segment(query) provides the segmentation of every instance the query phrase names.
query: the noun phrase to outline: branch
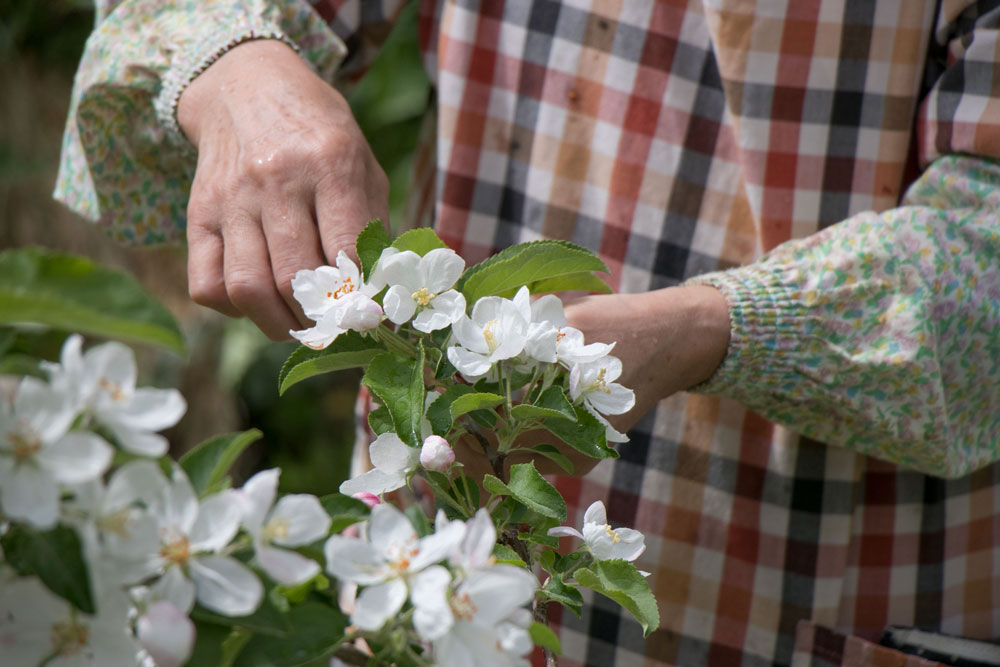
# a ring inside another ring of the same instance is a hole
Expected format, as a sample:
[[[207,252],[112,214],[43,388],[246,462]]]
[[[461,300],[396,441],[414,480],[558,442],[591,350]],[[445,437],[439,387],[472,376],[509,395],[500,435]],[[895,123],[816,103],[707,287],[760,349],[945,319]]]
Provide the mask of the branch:
[[[533,617],[536,622],[546,625],[548,627],[548,602],[540,602],[535,605],[533,612]],[[543,653],[545,661],[545,667],[557,667],[557,661],[555,656],[550,649],[543,647]]]
[[[347,645],[343,645],[334,653],[334,657],[349,665],[353,665],[357,667],[366,667],[369,663],[372,657],[353,646]]]

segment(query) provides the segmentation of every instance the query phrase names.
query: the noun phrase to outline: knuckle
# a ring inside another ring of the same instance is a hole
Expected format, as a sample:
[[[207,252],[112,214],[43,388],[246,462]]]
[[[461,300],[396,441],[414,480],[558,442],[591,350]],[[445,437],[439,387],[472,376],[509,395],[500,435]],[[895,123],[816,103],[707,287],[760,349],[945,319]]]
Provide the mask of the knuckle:
[[[261,276],[258,272],[242,268],[237,268],[226,273],[225,286],[229,300],[238,307],[242,305],[256,303],[265,298],[267,291]]]
[[[189,280],[189,294],[192,300],[197,304],[215,309],[223,308],[229,305],[229,299],[224,285],[218,281],[210,280],[199,278],[193,278]]]

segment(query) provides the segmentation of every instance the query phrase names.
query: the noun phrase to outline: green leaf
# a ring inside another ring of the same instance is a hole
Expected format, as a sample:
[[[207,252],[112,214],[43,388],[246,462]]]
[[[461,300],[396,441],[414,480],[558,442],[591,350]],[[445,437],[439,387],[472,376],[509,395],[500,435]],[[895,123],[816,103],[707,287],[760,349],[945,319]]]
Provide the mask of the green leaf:
[[[529,289],[532,294],[550,293],[572,291],[582,291],[593,293],[609,294],[613,292],[612,288],[602,279],[589,271],[573,273],[537,281],[529,285]]]
[[[197,445],[182,456],[178,462],[187,475],[196,493],[201,497],[220,490],[220,486],[236,459],[248,446],[262,437],[262,433],[255,428],[247,431],[223,434],[211,438]]]
[[[547,444],[541,444],[529,449],[531,451],[547,458],[558,465],[568,474],[573,474],[574,466],[571,460],[561,453],[555,446]]]
[[[386,406],[392,418],[395,431],[400,438],[411,446],[416,447],[421,445],[420,433],[423,404],[423,358],[422,349],[418,359],[403,357],[390,352],[383,352],[371,360],[361,383],[370,388],[380,403]]]
[[[587,271],[608,271],[606,265],[592,252],[574,244],[562,241],[541,240],[509,247],[466,271],[459,282],[459,287],[470,306],[481,297],[493,295],[510,297],[523,285],[531,285],[535,282]]]
[[[355,331],[348,331],[335,339],[331,345],[322,350],[315,350],[305,346],[301,346],[295,349],[286,361],[279,373],[279,394],[284,394],[287,389],[301,381],[319,374],[355,367],[365,367],[375,356],[384,351],[383,345],[370,337],[366,337]]]
[[[451,417],[453,421],[462,415],[476,410],[487,409],[491,409],[504,403],[504,397],[500,395],[491,393],[468,393],[457,398],[451,403],[450,408]]]
[[[37,323],[64,330],[161,346],[185,354],[185,346],[180,328],[171,313],[130,275],[103,267],[86,258],[35,248],[23,248],[0,252],[0,323]]]
[[[357,237],[356,244],[356,251],[360,261],[363,279],[367,281],[383,250],[390,245],[391,240],[381,220],[377,218],[370,221]]]
[[[448,246],[442,242],[433,230],[429,228],[416,228],[408,231],[399,236],[392,244],[392,247],[396,248],[402,251],[408,250],[414,252],[418,255],[422,256],[431,250],[438,248],[447,248]]]
[[[344,614],[328,605],[317,602],[307,602],[291,609],[287,616],[292,631],[285,637],[255,635],[250,640],[235,660],[234,667],[296,667],[329,656],[344,642],[347,618]]]
[[[420,538],[428,535],[434,531],[425,513],[418,503],[414,503],[406,507],[404,513],[409,519]]]
[[[370,513],[370,508],[361,500],[338,493],[320,497],[320,502],[332,520],[330,533],[334,534],[342,532],[346,527],[367,519]]]
[[[494,475],[486,474],[483,479],[483,489],[495,496],[507,496],[511,495],[510,489],[498,478]]]
[[[558,657],[562,655],[561,646],[560,642],[557,636],[548,626],[536,621],[532,623],[528,630],[533,643],[550,651]]]
[[[7,533],[0,538],[5,560],[22,575],[36,574],[52,592],[66,600],[82,612],[90,614],[96,613],[86,561],[83,556],[81,543],[76,532],[67,526],[58,526],[51,530],[42,532],[32,530],[22,525],[12,524]]]
[[[549,599],[558,602],[578,616],[581,616],[582,608],[584,601],[581,593],[573,586],[566,584],[560,576],[551,576],[546,583],[542,590],[542,594]]]
[[[573,406],[577,419],[575,423],[565,419],[553,419],[544,421],[544,428],[578,451],[590,457],[599,459],[612,458],[618,458],[618,452],[607,446],[605,426],[600,422],[582,406]]]
[[[380,435],[387,432],[392,432],[394,428],[391,416],[388,410],[384,405],[368,413],[368,420],[369,426],[376,435]]]
[[[558,540],[556,537],[550,536],[540,533],[519,533],[517,537],[523,541],[529,542],[554,549],[558,547]]]
[[[215,624],[195,621],[196,635],[192,655],[185,664],[186,667],[219,667],[226,664],[223,652],[223,645],[231,635],[245,635],[246,632]]]
[[[656,601],[646,580],[631,563],[621,560],[594,561],[590,567],[577,570],[573,576],[578,583],[599,593],[613,600],[629,611],[641,623],[645,637],[659,627],[659,615]]]
[[[525,563],[513,549],[503,544],[496,544],[493,549],[493,555],[496,559],[498,563],[508,564],[522,567],[526,567]]]
[[[458,398],[467,394],[472,394],[475,390],[467,385],[451,385],[436,399],[430,405],[427,410],[427,418],[431,425],[433,433],[443,437],[447,435],[451,429],[453,422],[451,414],[451,405]]]
[[[471,507],[476,508],[480,506],[480,494],[479,485],[470,477],[466,475],[459,475],[454,482],[454,487],[461,492],[467,500]]]
[[[275,636],[285,636],[290,632],[291,628],[287,615],[280,612],[269,599],[269,595],[265,595],[259,608],[251,614],[239,617],[231,617],[216,613],[197,604],[190,614],[192,620],[230,627],[236,627],[245,628],[254,632]]]
[[[577,414],[561,387],[553,386],[545,390],[534,404],[520,404],[512,408],[511,413],[514,418],[523,420],[552,418],[559,419],[567,419],[573,422],[577,422]]]
[[[559,492],[536,471],[533,462],[511,465],[509,484],[504,485],[499,479],[492,477],[495,482],[489,481],[490,475],[484,477],[484,488],[496,495],[505,495],[495,491],[488,486],[488,482],[494,486],[498,484],[511,496],[539,514],[564,521],[566,517],[566,504]]]

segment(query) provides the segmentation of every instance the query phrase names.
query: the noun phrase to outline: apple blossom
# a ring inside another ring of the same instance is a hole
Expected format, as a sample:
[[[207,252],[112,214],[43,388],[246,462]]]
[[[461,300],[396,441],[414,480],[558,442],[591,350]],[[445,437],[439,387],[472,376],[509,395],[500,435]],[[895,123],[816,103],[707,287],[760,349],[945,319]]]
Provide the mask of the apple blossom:
[[[597,560],[619,559],[633,561],[645,551],[644,536],[640,531],[628,528],[620,528],[614,529],[607,523],[605,506],[602,501],[596,501],[588,507],[585,513],[582,533],[572,528],[562,526],[550,528],[548,532],[550,536],[563,537],[572,536],[583,540],[587,548]]]
[[[627,442],[628,438],[613,428],[603,416],[621,414],[631,409],[635,403],[635,396],[632,390],[614,382],[622,373],[622,362],[615,357],[607,356],[592,362],[574,365],[570,372],[569,383],[570,397],[575,402],[582,401],[586,408],[606,426],[607,440],[617,442]]]
[[[339,489],[343,495],[352,495],[363,492],[379,495],[398,489],[405,485],[409,476],[415,471],[419,463],[420,451],[405,444],[395,433],[389,432],[380,435],[369,447],[369,454],[374,468],[342,483]]]
[[[383,298],[383,305],[387,317],[396,324],[402,324],[413,318],[413,329],[426,333],[449,326],[465,314],[466,300],[461,293],[449,288],[459,279],[465,267],[465,261],[451,249],[436,248],[421,256],[409,250],[388,254],[384,253],[379,262],[380,275],[390,287]]]
[[[381,290],[376,284],[362,282],[359,268],[340,250],[337,259],[337,267],[321,266],[314,270],[299,270],[292,281],[293,295],[303,308],[305,315],[317,323],[314,327],[303,330],[291,330],[290,334],[305,345],[319,350],[328,346],[340,335],[349,330],[366,331],[376,328],[383,318],[382,307],[371,298]]]
[[[252,538],[257,558],[265,572],[275,581],[282,584],[296,584],[310,579],[320,572],[319,563],[291,550],[279,547],[294,547],[307,545],[324,537],[329,533],[331,519],[315,496],[307,494],[288,494],[275,502],[280,469],[271,469],[257,473],[246,482],[239,494],[243,507],[243,525]]]
[[[408,518],[394,506],[383,503],[371,509],[366,540],[352,539],[337,535],[330,537],[324,548],[327,571],[338,579],[366,586],[357,597],[351,619],[352,623],[365,630],[377,630],[402,607],[408,596],[408,582],[424,569],[443,560],[464,535],[465,527],[462,522],[452,522],[429,536],[419,538]]]
[[[479,299],[473,307],[472,316],[462,316],[452,327],[453,334],[458,343],[447,348],[448,359],[467,380],[472,381],[486,375],[496,362],[515,357],[525,348],[529,323],[515,304],[507,299],[492,296]]]
[[[0,402],[0,505],[8,518],[26,521],[38,528],[50,528],[55,525],[59,512],[60,484],[80,484],[99,478],[109,467],[113,453],[112,447],[97,435],[86,431],[70,431],[69,427],[76,415],[73,399],[34,377],[25,377],[21,381],[11,403]]]
[[[168,601],[161,600],[152,603],[136,623],[136,633],[140,644],[154,661],[157,667],[179,667],[185,664],[193,651],[195,636],[195,626],[186,614]]]
[[[419,459],[421,464],[425,469],[438,472],[446,472],[455,461],[455,453],[448,441],[441,437],[436,435],[431,435],[425,439],[420,452]]]

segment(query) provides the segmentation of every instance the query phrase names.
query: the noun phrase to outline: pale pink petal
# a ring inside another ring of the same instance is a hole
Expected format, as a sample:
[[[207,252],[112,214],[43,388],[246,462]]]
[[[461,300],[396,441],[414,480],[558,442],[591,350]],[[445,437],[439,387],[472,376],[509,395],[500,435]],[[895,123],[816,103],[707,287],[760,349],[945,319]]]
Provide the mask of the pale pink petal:
[[[150,655],[158,667],[179,667],[187,661],[192,652],[195,638],[195,626],[186,614],[168,601],[153,602],[137,622],[136,627],[139,643]]]

